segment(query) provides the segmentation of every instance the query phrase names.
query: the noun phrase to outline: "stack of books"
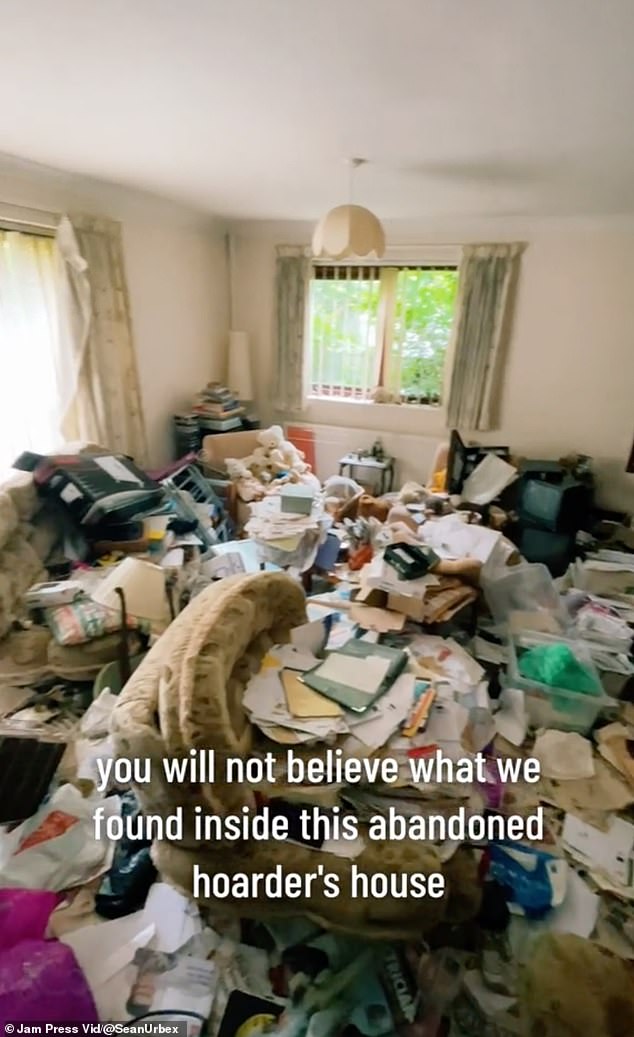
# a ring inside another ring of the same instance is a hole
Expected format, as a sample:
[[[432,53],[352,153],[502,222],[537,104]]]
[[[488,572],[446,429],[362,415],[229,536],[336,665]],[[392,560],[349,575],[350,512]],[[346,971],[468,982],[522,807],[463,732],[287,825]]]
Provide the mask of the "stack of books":
[[[194,399],[193,412],[198,415],[201,432],[223,432],[241,429],[245,411],[231,391],[220,383],[213,382],[208,384]]]

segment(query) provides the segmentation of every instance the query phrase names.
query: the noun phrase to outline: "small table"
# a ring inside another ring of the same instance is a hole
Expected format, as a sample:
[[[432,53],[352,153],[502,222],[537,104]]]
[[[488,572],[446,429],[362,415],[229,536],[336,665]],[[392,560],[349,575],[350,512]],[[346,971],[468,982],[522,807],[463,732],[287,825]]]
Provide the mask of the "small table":
[[[371,455],[361,456],[355,453],[348,453],[339,460],[339,475],[345,475],[347,471],[348,478],[354,478],[353,473],[354,468],[364,468],[373,470],[380,473],[380,495],[388,492],[393,488],[395,459],[386,455],[381,461]]]

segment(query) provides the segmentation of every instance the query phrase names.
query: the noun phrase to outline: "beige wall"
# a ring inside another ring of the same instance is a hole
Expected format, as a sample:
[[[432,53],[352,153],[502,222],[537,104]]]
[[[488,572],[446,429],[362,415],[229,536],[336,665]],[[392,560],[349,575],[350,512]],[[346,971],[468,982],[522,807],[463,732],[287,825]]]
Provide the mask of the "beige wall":
[[[26,206],[55,213],[82,212],[109,217],[122,222],[125,259],[143,404],[149,437],[151,463],[158,465],[173,457],[171,415],[189,404],[193,395],[209,378],[222,376],[228,319],[223,224],[199,213],[148,194],[14,160],[0,157],[0,214],[11,206]]]
[[[483,442],[508,444],[517,452],[540,458],[555,458],[573,450],[595,457],[600,499],[605,506],[634,511],[634,477],[623,472],[634,434],[634,225],[620,221],[523,224],[518,220],[482,222],[442,228],[387,227],[388,240],[400,244],[422,241],[426,244],[520,239],[529,243],[523,261],[514,329],[506,367],[500,431],[475,437]],[[345,448],[369,445],[379,432],[386,447],[398,458],[401,478],[425,477],[438,442],[445,436],[443,415],[437,411],[348,403],[319,401],[309,404],[304,420],[316,429],[318,470],[321,476],[329,475]],[[310,241],[308,225],[251,223],[236,224],[236,322],[251,334],[261,413],[266,421],[272,418],[270,387],[273,362],[273,289],[275,244]]]

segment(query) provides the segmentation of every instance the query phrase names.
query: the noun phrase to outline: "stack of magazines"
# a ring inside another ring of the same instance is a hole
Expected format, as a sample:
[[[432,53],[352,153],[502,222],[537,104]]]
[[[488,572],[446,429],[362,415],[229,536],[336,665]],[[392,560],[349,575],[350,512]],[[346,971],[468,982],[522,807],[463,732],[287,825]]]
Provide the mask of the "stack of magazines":
[[[192,409],[198,416],[200,428],[203,434],[210,432],[222,432],[238,430],[242,427],[242,421],[245,411],[231,391],[220,383],[212,382],[196,395]]]

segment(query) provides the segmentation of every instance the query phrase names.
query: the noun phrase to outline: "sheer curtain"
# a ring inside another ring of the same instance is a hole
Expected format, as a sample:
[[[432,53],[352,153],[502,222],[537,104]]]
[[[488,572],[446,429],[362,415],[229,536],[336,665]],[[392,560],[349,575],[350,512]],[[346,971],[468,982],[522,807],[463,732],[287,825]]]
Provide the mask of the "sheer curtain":
[[[22,451],[48,452],[59,444],[61,424],[61,398],[57,367],[58,345],[57,323],[56,244],[52,237],[0,229],[0,358],[2,366],[0,377],[0,471],[7,469]]]

